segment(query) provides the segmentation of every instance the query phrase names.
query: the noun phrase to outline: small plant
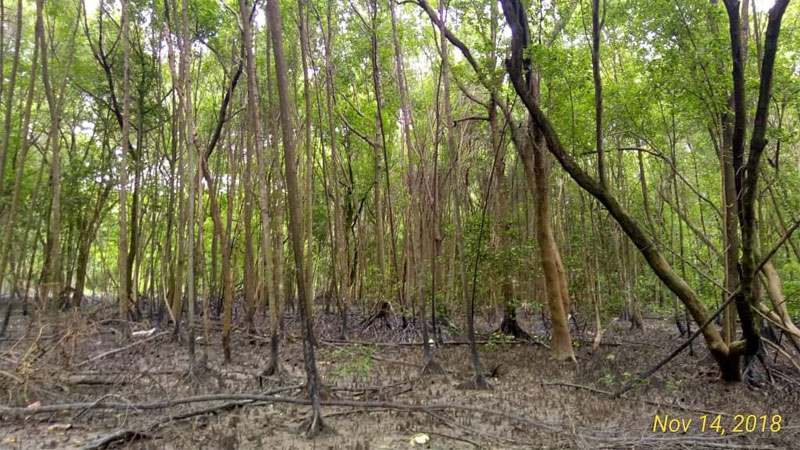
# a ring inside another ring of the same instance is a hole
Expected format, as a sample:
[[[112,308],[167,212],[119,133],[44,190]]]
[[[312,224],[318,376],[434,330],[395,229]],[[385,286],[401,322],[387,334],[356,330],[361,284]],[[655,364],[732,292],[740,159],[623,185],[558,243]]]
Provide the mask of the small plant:
[[[376,346],[356,344],[334,349],[328,352],[328,356],[333,362],[334,366],[330,373],[331,379],[335,381],[347,377],[354,375],[366,376],[372,371],[372,356],[376,350]]]
[[[631,380],[632,376],[630,372],[625,372],[622,374],[623,380],[623,382],[627,383],[628,382]]]
[[[608,386],[612,385],[614,383],[615,379],[614,375],[610,373],[607,373],[599,380],[603,382]]]
[[[667,380],[666,385],[667,390],[674,391],[678,391],[682,383],[682,380],[674,380],[671,379]]]
[[[513,342],[515,338],[511,335],[507,335],[499,331],[496,331],[490,335],[488,339],[486,344],[481,345],[479,349],[482,352],[492,352],[496,351],[500,348],[506,348]]]

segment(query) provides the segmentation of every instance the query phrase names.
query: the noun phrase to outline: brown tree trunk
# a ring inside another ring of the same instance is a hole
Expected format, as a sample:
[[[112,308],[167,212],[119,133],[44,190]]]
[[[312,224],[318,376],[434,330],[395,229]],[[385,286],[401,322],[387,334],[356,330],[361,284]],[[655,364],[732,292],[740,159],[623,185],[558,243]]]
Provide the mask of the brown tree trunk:
[[[453,218],[455,226],[454,245],[454,262],[457,268],[457,273],[453,275],[458,281],[456,289],[458,293],[457,297],[462,305],[466,308],[467,316],[467,329],[473,368],[473,386],[477,388],[484,388],[488,387],[482,368],[475,337],[474,316],[475,312],[474,297],[468,297],[463,233],[461,215],[461,207],[463,198],[460,166],[458,159],[458,151],[455,140],[450,97],[449,49],[449,45],[444,32],[445,27],[443,22],[440,28],[443,91],[444,121],[447,132],[447,145],[450,163],[451,193],[453,205]],[[443,21],[447,15],[442,14]]]
[[[324,42],[326,48],[324,53],[326,76],[326,103],[329,135],[331,152],[330,177],[330,183],[333,200],[333,210],[334,220],[332,247],[333,252],[332,259],[334,276],[337,281],[334,292],[341,320],[339,339],[346,339],[347,321],[347,311],[349,299],[347,295],[347,256],[349,252],[346,246],[344,221],[341,201],[339,191],[339,168],[341,163],[339,158],[333,109],[334,81],[333,68],[331,63],[334,40],[334,27],[332,26],[333,2],[328,2],[326,19],[327,31]]]
[[[119,320],[123,323],[127,323],[129,307],[129,286],[127,281],[128,271],[128,253],[127,186],[128,182],[127,169],[127,159],[130,148],[130,60],[129,18],[127,0],[122,0],[121,8],[122,12],[123,76],[122,137],[121,154],[119,158],[119,241],[118,250]],[[129,331],[129,327],[122,328]]]
[[[61,254],[60,231],[61,223],[60,198],[61,182],[59,136],[60,117],[58,103],[54,92],[52,88],[48,64],[48,50],[49,46],[44,31],[44,0],[36,0],[36,23],[35,30],[40,47],[41,55],[42,80],[50,114],[49,142],[51,155],[50,162],[50,181],[52,189],[49,211],[49,224],[47,233],[45,262],[42,273],[43,283],[40,287],[40,297],[43,302],[50,305],[50,309],[56,309],[61,281]]]
[[[551,349],[553,357],[558,360],[575,360],[567,319],[567,312],[564,308],[564,299],[567,295],[562,292],[562,283],[558,268],[558,251],[553,234],[550,213],[549,181],[550,161],[545,149],[546,145],[542,136],[533,128],[532,134],[536,140],[533,144],[533,182],[535,199],[536,221],[536,235],[539,246],[541,264],[545,279],[546,293],[553,326],[551,340]]]
[[[304,100],[305,110],[304,144],[305,150],[305,160],[304,187],[302,196],[304,209],[303,223],[304,227],[304,238],[307,255],[303,272],[307,289],[306,297],[300,300],[306,302],[306,309],[313,314],[314,281],[313,276],[313,176],[313,152],[311,136],[311,124],[312,116],[308,61],[309,57],[308,12],[303,10],[308,6],[304,0],[297,0],[300,38],[301,58],[303,73]],[[312,331],[311,336],[315,346],[318,343]]]
[[[14,46],[14,52],[9,82],[8,83],[8,93],[6,96],[6,105],[4,117],[3,128],[4,132],[0,144],[0,192],[3,192],[6,165],[11,129],[12,112],[14,111],[14,97],[19,61],[22,31],[23,15],[23,4],[22,0],[18,0],[17,4]],[[0,281],[3,277],[3,268],[0,268]],[[0,74],[5,73],[2,69],[2,62],[0,62]],[[0,33],[4,32],[4,27],[0,27]],[[5,43],[4,38],[0,37],[0,42]],[[2,90],[2,82],[0,82],[0,93]],[[34,68],[36,64],[35,60],[32,65]],[[2,54],[0,60],[4,59]],[[33,51],[37,52],[38,48]]]
[[[298,301],[303,337],[303,348],[308,391],[311,397],[312,407],[312,415],[306,427],[306,433],[310,436],[316,436],[323,428],[320,401],[321,381],[317,370],[312,339],[313,328],[312,311],[308,310],[306,303],[302,299],[307,295],[304,277],[302,215],[298,197],[298,181],[295,154],[295,147],[287,75],[287,66],[283,50],[281,17],[277,0],[268,0],[267,5],[268,25],[272,40],[276,71],[285,166],[291,239],[294,256],[298,294],[301,300]]]
[[[9,258],[11,254],[13,245],[13,234],[24,175],[25,163],[30,148],[28,131],[31,117],[39,49],[38,41],[40,37],[36,33],[24,111],[20,130],[21,140],[11,199],[7,214],[8,220],[5,221],[5,226],[0,243],[3,247],[0,256],[0,292],[2,292],[3,282]],[[13,278],[10,288],[11,293],[0,331],[0,337],[5,334],[16,295],[17,285],[17,277],[23,264],[19,262],[16,268],[12,268]],[[26,227],[24,240],[22,241],[21,252],[26,251],[28,228]],[[21,25],[21,0],[18,5],[19,9],[17,14],[19,27]],[[9,135],[10,123],[4,124],[5,134],[4,140]],[[29,215],[32,214],[34,208],[29,208]],[[10,100],[7,108],[11,107]]]

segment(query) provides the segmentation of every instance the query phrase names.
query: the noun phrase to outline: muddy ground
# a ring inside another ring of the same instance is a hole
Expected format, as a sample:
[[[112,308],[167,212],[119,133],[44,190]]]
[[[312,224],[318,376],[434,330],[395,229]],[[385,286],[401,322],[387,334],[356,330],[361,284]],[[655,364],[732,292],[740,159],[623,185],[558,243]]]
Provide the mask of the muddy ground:
[[[457,328],[445,328],[444,340],[458,342],[437,347],[436,356],[447,374],[419,378],[421,346],[395,344],[413,338],[415,333],[387,327],[378,320],[365,330],[358,325],[363,317],[351,316],[350,341],[380,343],[366,346],[336,342],[338,318],[319,312],[317,360],[333,401],[351,400],[371,403],[367,406],[324,406],[326,432],[312,441],[297,434],[311,407],[267,399],[244,405],[241,397],[168,406],[176,399],[207,394],[256,394],[271,391],[281,398],[304,399],[302,390],[291,388],[304,382],[301,346],[297,321],[290,315],[286,322],[287,335],[281,344],[285,377],[259,378],[268,358],[267,325],[258,325],[259,335],[248,335],[243,325],[235,330],[233,364],[223,365],[218,322],[213,320],[211,346],[198,339],[198,358],[208,355],[207,370],[188,376],[185,343],[175,342],[166,326],[148,337],[121,338],[112,321],[93,321],[81,316],[42,325],[30,317],[13,316],[9,334],[0,341],[0,405],[41,409],[53,404],[88,403],[63,412],[23,415],[0,412],[0,449],[79,449],[115,432],[126,439],[115,442],[116,448],[151,449],[322,449],[615,448],[642,449],[693,448],[800,448],[800,376],[783,358],[768,354],[774,380],[770,383],[761,363],[753,363],[751,383],[728,384],[718,380],[718,371],[699,341],[692,356],[687,350],[645,382],[618,399],[607,394],[668,354],[681,342],[675,326],[663,320],[647,319],[645,331],[631,331],[620,321],[610,324],[600,349],[591,350],[591,334],[576,334],[578,364],[553,362],[546,347],[546,331],[538,315],[520,320],[540,343],[511,343],[488,335],[497,325],[480,320],[481,357],[494,389],[486,391],[460,390],[457,385],[471,374],[469,350]],[[655,416],[691,422],[685,432],[653,432]],[[164,408],[99,410],[105,403],[136,404],[164,402]],[[733,432],[739,415],[756,415],[757,423],[752,432]],[[186,412],[212,409],[224,404],[228,407],[182,420],[171,420]],[[416,405],[414,411],[393,409],[382,402]],[[418,405],[452,405],[423,411]],[[780,431],[772,424],[780,414]],[[716,431],[710,426],[719,413]],[[705,433],[701,429],[704,414],[707,422]]]

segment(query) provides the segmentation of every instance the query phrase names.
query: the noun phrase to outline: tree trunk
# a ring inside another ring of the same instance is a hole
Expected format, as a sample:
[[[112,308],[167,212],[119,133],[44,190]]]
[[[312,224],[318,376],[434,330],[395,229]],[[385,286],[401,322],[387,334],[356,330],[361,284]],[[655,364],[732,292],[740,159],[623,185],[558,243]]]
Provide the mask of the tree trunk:
[[[546,143],[540,133],[534,128],[531,135],[537,140],[533,142],[533,170],[534,180],[528,180],[533,182],[535,201],[536,223],[536,235],[539,246],[541,264],[545,279],[546,293],[553,326],[551,340],[551,349],[553,357],[558,360],[575,360],[567,319],[567,312],[564,308],[562,285],[558,267],[558,251],[553,234],[550,214],[549,177],[550,166],[549,157],[545,152]]]
[[[451,193],[453,205],[453,218],[455,226],[454,244],[455,254],[454,262],[458,268],[455,276],[458,280],[457,286],[458,298],[461,304],[466,308],[467,316],[467,328],[474,375],[473,383],[475,388],[484,388],[488,387],[483,371],[475,339],[474,318],[475,310],[474,297],[468,297],[463,233],[461,215],[461,207],[463,195],[461,185],[461,174],[454,134],[454,124],[452,118],[450,95],[449,48],[444,30],[444,21],[440,28],[443,93],[444,99],[444,121],[447,132],[447,145],[450,163]],[[442,19],[445,20],[446,15],[442,14]]]
[[[306,429],[307,434],[313,437],[323,429],[320,401],[321,381],[317,370],[312,340],[313,326],[312,315],[314,311],[309,311],[306,304],[303,300],[307,294],[304,276],[302,215],[298,197],[298,183],[291,109],[288,90],[287,67],[283,49],[280,9],[277,0],[267,0],[268,25],[272,40],[276,71],[285,166],[291,239],[294,256],[298,294],[302,300],[298,302],[303,336],[303,348],[308,391],[311,397],[312,407],[312,415]]]

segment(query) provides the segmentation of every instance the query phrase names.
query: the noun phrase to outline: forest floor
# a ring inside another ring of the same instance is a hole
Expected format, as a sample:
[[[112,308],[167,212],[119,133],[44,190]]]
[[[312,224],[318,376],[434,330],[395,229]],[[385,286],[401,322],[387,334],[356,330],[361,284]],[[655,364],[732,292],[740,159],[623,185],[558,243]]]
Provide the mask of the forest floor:
[[[631,331],[621,321],[610,324],[599,349],[592,350],[589,335],[575,337],[578,364],[552,361],[544,344],[507,342],[488,336],[492,329],[485,319],[479,322],[482,361],[494,389],[481,391],[458,389],[458,384],[472,374],[468,346],[460,343],[464,336],[448,335],[435,354],[447,374],[419,378],[421,345],[396,345],[408,336],[377,322],[364,331],[355,315],[350,320],[349,340],[372,345],[337,343],[338,317],[319,313],[317,362],[334,401],[361,402],[354,406],[322,406],[327,431],[312,441],[297,433],[309,413],[310,406],[285,402],[306,398],[297,386],[305,381],[297,320],[287,319],[288,334],[281,344],[285,377],[258,379],[268,359],[269,347],[265,336],[247,336],[243,326],[234,331],[233,364],[223,365],[218,322],[212,321],[212,345],[197,345],[198,359],[207,353],[209,370],[188,376],[186,344],[175,341],[166,327],[148,336],[123,340],[110,321],[90,322],[84,317],[54,325],[37,326],[29,317],[13,316],[10,332],[0,343],[0,405],[28,408],[32,415],[0,411],[0,449],[67,449],[95,445],[100,437],[117,436],[116,447],[140,449],[365,449],[568,448],[759,448],[788,449],[800,446],[800,384],[797,372],[770,357],[776,380],[768,384],[762,369],[754,371],[755,383],[730,384],[719,381],[717,370],[700,341],[694,345],[695,356],[686,351],[649,379],[618,399],[608,394],[620,388],[633,375],[659,361],[681,342],[675,327],[665,320],[647,319],[645,331]],[[686,432],[653,432],[655,416],[689,422]],[[758,422],[753,432],[733,432],[739,415],[755,415]],[[547,336],[539,316],[522,318],[521,323],[536,336]],[[769,431],[774,415],[781,415],[781,430],[775,433]],[[65,405],[65,412],[42,412],[50,405]],[[202,403],[197,396],[218,394]],[[710,425],[720,413],[717,432]],[[174,404],[191,396],[195,402]],[[761,431],[763,415],[767,415],[765,431]],[[100,409],[111,402],[118,409]],[[707,421],[705,432],[701,429],[704,414]]]

